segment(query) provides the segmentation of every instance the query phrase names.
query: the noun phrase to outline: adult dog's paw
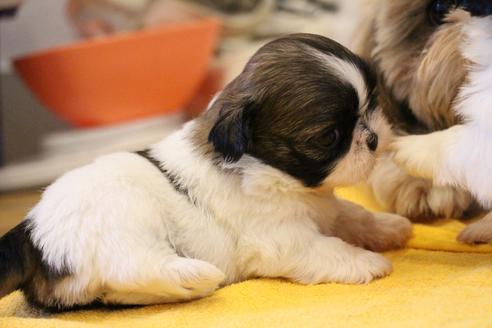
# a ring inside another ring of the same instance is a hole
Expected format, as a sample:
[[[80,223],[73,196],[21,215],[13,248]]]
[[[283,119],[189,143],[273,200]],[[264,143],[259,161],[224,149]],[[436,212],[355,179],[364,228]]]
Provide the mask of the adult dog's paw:
[[[429,179],[433,179],[436,166],[440,161],[439,156],[439,151],[436,151],[435,147],[431,147],[432,143],[432,139],[431,135],[413,135],[411,136],[399,137],[391,144],[390,148],[392,152],[394,162],[410,175]]]
[[[469,244],[481,244],[485,243],[492,244],[492,213],[490,213],[480,220],[470,225],[463,230],[457,237],[458,241]]]

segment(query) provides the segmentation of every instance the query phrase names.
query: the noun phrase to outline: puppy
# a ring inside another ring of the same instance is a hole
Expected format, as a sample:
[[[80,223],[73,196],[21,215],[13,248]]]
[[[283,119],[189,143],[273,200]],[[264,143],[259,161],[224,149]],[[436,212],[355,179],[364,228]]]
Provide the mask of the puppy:
[[[25,220],[0,240],[0,296],[20,288],[32,304],[48,309],[68,309],[97,301],[108,304],[149,304],[189,300],[209,295],[218,287],[255,277],[281,277],[304,284],[335,282],[357,284],[387,275],[391,270],[391,263],[382,256],[366,249],[381,251],[401,247],[411,235],[411,225],[407,219],[391,214],[373,214],[353,204],[336,198],[333,194],[333,187],[355,183],[366,178],[374,165],[377,152],[389,142],[390,130],[376,104],[375,79],[366,63],[335,42],[317,35],[299,34],[278,39],[261,48],[250,60],[242,73],[219,94],[203,115],[185,125],[181,130],[146,150],[138,153],[119,153],[101,157],[91,164],[68,173],[49,186]]]
[[[490,46],[486,38],[491,27],[485,22],[490,16],[490,1],[480,0],[453,1],[447,0],[376,0],[367,5],[365,13],[370,17],[359,30],[360,41],[353,49],[362,56],[372,60],[379,76],[380,103],[387,117],[399,135],[411,135],[428,133],[448,128],[464,122],[460,107],[464,105],[460,95],[465,96],[465,91],[459,91],[471,86],[470,77],[478,66],[472,65],[474,53],[480,55],[473,47],[477,47],[489,52]],[[434,185],[431,180],[412,177],[396,165],[390,153],[381,158],[370,178],[370,183],[379,202],[390,210],[410,218],[415,221],[426,221],[439,217],[456,217],[463,216],[476,205],[473,197],[459,186]],[[484,79],[476,79],[473,83],[478,90],[487,90],[489,83]],[[432,148],[428,142],[418,150],[423,154],[433,152]],[[470,44],[472,37],[474,45]]]

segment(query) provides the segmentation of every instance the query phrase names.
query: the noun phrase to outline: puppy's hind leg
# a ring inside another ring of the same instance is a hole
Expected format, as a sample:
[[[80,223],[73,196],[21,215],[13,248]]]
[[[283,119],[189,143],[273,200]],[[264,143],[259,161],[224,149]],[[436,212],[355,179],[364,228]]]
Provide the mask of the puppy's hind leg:
[[[144,305],[185,301],[207,296],[217,289],[224,278],[224,274],[212,264],[199,260],[175,256],[164,258],[155,258],[156,263],[148,263],[140,267],[140,271],[130,277],[123,280],[115,280],[107,282],[107,290],[101,298],[102,303],[111,304]]]

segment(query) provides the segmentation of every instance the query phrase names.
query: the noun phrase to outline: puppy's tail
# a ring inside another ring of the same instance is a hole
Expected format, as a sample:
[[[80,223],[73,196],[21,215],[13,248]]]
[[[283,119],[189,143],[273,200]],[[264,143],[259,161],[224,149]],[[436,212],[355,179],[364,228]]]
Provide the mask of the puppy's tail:
[[[0,238],[0,298],[21,287],[33,274],[36,266],[34,262],[39,261],[39,252],[34,246],[31,240],[30,235],[29,221],[25,220]]]

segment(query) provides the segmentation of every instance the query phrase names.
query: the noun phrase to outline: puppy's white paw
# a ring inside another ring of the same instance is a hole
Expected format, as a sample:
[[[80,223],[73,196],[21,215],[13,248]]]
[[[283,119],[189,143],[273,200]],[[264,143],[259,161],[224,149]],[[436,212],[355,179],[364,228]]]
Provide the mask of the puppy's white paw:
[[[225,277],[223,272],[213,265],[207,262],[199,260],[184,258],[179,258],[169,264],[166,268],[166,273],[172,276],[172,281],[174,281],[175,289],[180,297],[184,299],[191,299],[205,296],[210,294],[217,289]]]
[[[433,144],[432,135],[413,135],[411,136],[399,137],[391,144],[390,148],[393,152],[393,160],[404,170],[410,175],[429,179],[433,178],[437,162],[438,164],[439,151],[432,146]]]
[[[412,234],[412,225],[409,220],[399,215],[387,213],[376,213],[375,218],[373,234],[366,247],[374,251],[385,251],[404,247],[407,242],[410,238]]]
[[[382,278],[392,272],[392,263],[382,255],[362,249],[357,249],[355,256],[341,267],[340,267],[337,275],[334,279],[334,282],[350,284],[364,284],[378,278]]]

